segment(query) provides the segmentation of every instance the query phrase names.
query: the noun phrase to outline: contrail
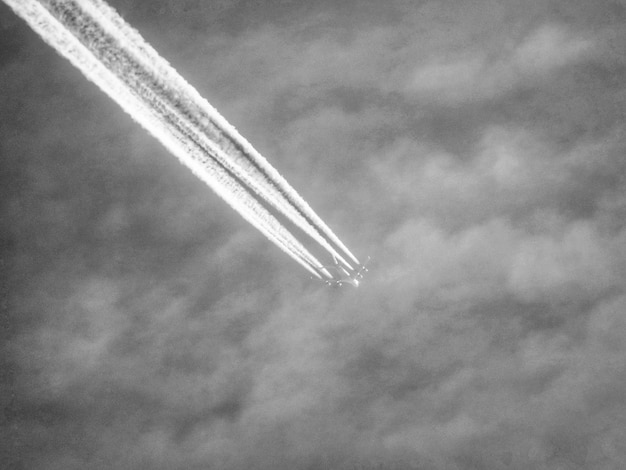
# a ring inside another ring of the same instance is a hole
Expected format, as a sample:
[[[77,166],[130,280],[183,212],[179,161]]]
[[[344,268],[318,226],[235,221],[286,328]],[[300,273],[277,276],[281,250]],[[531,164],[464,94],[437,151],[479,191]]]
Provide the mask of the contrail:
[[[152,78],[151,83],[159,87],[159,95],[165,96],[173,102],[179,103],[189,126],[200,136],[207,136],[219,145],[226,155],[219,162],[224,166],[266,201],[272,205],[334,256],[348,267],[352,268],[343,257],[327,240],[327,238],[359,265],[358,260],[291,186],[247,140],[240,135],[234,127],[189,84],[132,28],[107,4],[100,0],[92,0],[81,6],[91,18],[97,18],[99,27],[112,37],[123,38],[123,47],[143,69],[150,71]]]
[[[322,266],[320,262],[257,201],[229,170],[220,164],[218,160],[226,158],[222,149],[213,142],[201,136],[181,118],[176,106],[160,97],[158,87],[152,86],[150,73],[145,70],[120,48],[119,41],[105,33],[93,19],[83,15],[82,7],[89,4],[85,1],[69,1],[3,0],[47,42],[68,59],[166,147],[232,207],[280,248],[311,273],[320,278],[319,271],[328,277],[333,277]]]
[[[244,184],[315,240],[320,245],[349,268],[352,268],[342,255],[328,242],[327,238],[358,264],[358,261],[297,193],[259,153],[151,47],[104,2],[97,0],[79,0],[71,1],[57,0],[18,2],[14,0],[4,0],[17,11],[28,9],[28,4],[45,4],[43,8],[66,28],[119,78],[126,82],[128,77],[134,78],[135,82],[131,84],[133,93],[141,92],[145,96],[149,95],[150,105],[161,112],[166,111],[168,118],[184,129],[184,133],[204,148],[210,150],[211,156]],[[112,93],[108,95],[124,106]]]

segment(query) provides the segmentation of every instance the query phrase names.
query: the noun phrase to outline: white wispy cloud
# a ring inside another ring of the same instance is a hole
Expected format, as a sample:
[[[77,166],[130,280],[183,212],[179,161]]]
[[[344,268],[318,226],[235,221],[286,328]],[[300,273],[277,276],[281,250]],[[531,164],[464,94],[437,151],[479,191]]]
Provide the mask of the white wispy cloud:
[[[452,52],[417,67],[407,85],[407,91],[429,99],[453,103],[481,100],[492,98],[521,86],[528,86],[537,80],[545,79],[549,74],[554,74],[564,67],[582,60],[593,50],[594,40],[569,31],[563,25],[545,24],[528,33],[519,43],[513,45],[511,39],[505,39],[499,47],[492,47],[488,50],[479,49],[475,51],[468,49],[456,54]]]
[[[0,210],[9,247],[0,258],[9,275],[2,329],[0,365],[8,372],[0,388],[7,425],[0,425],[3,461],[17,468],[110,468],[411,469],[619,468],[626,459],[625,358],[626,197],[623,121],[623,11],[613,2],[508,2],[480,0],[470,9],[458,2],[390,2],[390,16],[374,15],[382,3],[321,2],[267,2],[261,10],[248,3],[225,5],[230,16],[208,17],[204,4],[192,11],[162,2],[168,17],[135,2],[114,2],[148,36],[169,44],[169,59],[280,169],[344,238],[372,257],[369,276],[360,290],[330,290],[312,284],[227,211],[127,119],[113,111],[86,82],[23,30],[23,49],[3,56],[0,129],[3,139]]]

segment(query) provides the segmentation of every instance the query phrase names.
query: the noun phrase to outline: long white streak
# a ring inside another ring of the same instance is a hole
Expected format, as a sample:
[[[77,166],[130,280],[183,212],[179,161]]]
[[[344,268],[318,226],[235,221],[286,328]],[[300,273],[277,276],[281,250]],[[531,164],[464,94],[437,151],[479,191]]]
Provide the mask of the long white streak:
[[[153,94],[149,87],[141,87],[141,73],[124,75],[124,67],[116,69],[91,52],[104,44],[109,45],[106,37],[98,36],[91,25],[78,23],[89,35],[91,50],[86,47],[66,27],[69,20],[76,22],[78,12],[71,9],[73,2],[50,2],[64,8],[65,22],[61,22],[39,2],[32,0],[3,0],[20,16],[47,42],[68,59],[166,147],[232,207],[281,249],[312,274],[320,278],[318,270],[330,277],[328,272],[319,268],[322,264],[314,257],[223,167],[213,157],[207,150],[201,146],[180,127],[159,101],[152,102]]]
[[[358,260],[310,207],[304,200],[249,142],[239,134],[237,130],[189,84],[132,28],[110,7],[101,0],[79,1],[83,10],[93,18],[97,18],[100,27],[113,37],[123,38],[124,48],[143,69],[149,71],[152,77],[151,82],[159,91],[157,95],[177,104],[191,133],[195,134],[199,139],[211,139],[224,151],[224,158],[218,161],[267,202],[273,206],[331,254],[351,269],[350,265],[340,253],[327,240],[327,238],[358,264]]]

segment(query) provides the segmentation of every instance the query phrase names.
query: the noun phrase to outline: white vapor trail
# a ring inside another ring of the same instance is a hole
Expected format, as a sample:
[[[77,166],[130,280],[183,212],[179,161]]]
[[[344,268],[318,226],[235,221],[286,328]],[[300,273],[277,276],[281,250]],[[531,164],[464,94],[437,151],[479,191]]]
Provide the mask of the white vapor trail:
[[[124,48],[142,68],[150,71],[153,83],[157,83],[163,96],[173,97],[175,102],[182,105],[180,111],[184,113],[186,123],[200,139],[211,139],[225,152],[217,156],[220,163],[258,195],[273,206],[329,252],[348,267],[352,268],[342,255],[327,241],[329,240],[358,264],[358,260],[290,185],[245,138],[241,136],[235,128],[189,84],[133,29],[103,0],[91,0],[82,7],[93,18],[97,18],[100,26],[110,36],[123,39]]]
[[[321,278],[319,272],[332,279],[330,274],[312,254],[271,214],[253,197],[245,186],[250,178],[242,178],[223,162],[229,162],[228,146],[204,133],[198,128],[205,122],[198,122],[198,110],[188,106],[188,100],[200,98],[185,90],[191,97],[186,96],[172,84],[164,84],[174,73],[184,85],[197,94],[163,59],[149,67],[150,57],[138,59],[142,50],[150,49],[155,57],[159,57],[124,21],[102,2],[86,0],[3,0],[48,43],[69,60],[167,148],[232,207],[281,249],[316,277]],[[160,67],[169,67],[169,73],[160,78],[154,75],[161,73]],[[122,25],[123,35],[116,28],[111,29],[109,24]],[[130,42],[136,44],[130,49],[123,47]],[[102,9],[106,10],[108,15],[102,15]]]

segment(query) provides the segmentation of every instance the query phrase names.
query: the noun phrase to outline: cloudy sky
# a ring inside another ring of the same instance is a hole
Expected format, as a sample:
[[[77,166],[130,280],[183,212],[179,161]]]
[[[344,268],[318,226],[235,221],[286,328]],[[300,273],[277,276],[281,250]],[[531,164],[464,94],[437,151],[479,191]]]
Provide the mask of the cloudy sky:
[[[372,256],[370,274],[361,289],[331,289],[319,284],[236,214],[91,83],[49,47],[4,5],[0,5],[0,218],[1,230],[0,281],[0,462],[14,469],[338,469],[343,470],[618,469],[626,462],[626,194],[626,3],[618,0],[391,0],[387,1],[231,0],[117,0],[109,2],[279,169],[359,257]]]

